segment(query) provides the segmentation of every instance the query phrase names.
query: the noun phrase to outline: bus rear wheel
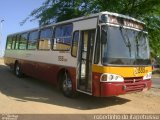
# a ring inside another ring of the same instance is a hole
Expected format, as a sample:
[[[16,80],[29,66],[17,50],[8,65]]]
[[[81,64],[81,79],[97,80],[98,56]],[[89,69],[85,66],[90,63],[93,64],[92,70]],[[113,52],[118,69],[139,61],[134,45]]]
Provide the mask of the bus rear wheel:
[[[67,73],[64,73],[62,77],[61,85],[61,89],[64,95],[64,96],[72,98],[73,96],[74,98],[74,93],[72,88],[73,86],[72,85],[72,81],[70,77]]]
[[[19,63],[16,63],[15,66],[14,71],[16,76],[20,78],[21,77],[23,77],[23,72],[22,74],[21,68]]]

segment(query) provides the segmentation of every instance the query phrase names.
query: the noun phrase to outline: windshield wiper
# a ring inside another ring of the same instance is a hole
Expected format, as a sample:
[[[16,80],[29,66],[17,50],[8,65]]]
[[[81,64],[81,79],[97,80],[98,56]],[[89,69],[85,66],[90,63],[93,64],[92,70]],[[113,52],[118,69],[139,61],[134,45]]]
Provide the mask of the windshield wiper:
[[[137,55],[136,54],[137,58],[139,58],[139,49],[140,43],[139,45],[139,40],[142,35],[143,31],[140,31],[137,35],[135,39],[136,43]]]
[[[120,33],[121,33],[124,42],[127,48],[128,47],[129,50],[129,54],[131,58],[131,43],[130,43],[129,37],[127,36],[126,32],[125,35],[124,35],[122,30],[123,27],[122,26],[120,27]],[[125,38],[125,36],[127,37]],[[127,38],[127,39],[126,39]]]

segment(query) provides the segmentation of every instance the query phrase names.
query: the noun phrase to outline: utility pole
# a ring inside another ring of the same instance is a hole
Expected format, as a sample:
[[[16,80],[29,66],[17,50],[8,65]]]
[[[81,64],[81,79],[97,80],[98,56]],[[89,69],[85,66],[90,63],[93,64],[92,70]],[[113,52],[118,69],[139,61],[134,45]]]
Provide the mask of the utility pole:
[[[1,45],[2,41],[2,32],[3,24],[4,20],[2,19],[0,22],[0,56],[1,58],[3,54],[2,43]]]

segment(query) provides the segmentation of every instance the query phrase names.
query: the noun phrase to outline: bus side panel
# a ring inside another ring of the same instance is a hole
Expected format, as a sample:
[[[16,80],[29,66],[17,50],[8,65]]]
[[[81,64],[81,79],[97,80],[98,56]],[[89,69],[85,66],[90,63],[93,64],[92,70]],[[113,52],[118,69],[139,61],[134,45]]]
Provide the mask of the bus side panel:
[[[100,83],[100,79],[101,73],[93,72],[92,73],[92,81],[93,79],[92,85],[92,89],[93,93],[92,91],[93,95],[93,96],[97,96],[97,97],[101,96],[101,91],[100,90],[101,88]]]
[[[26,61],[22,60],[21,63],[22,68],[23,72],[29,76],[31,76],[38,79],[45,81],[49,81],[47,82],[51,83],[55,85],[59,85],[57,84],[58,78],[58,74],[63,68],[68,69],[66,70],[70,73],[69,74],[71,77],[73,83],[73,87],[74,91],[76,87],[75,88],[76,82],[75,84],[76,80],[75,82],[76,78],[76,68],[71,67],[67,67],[58,65],[50,64],[43,63],[30,61]]]
[[[8,57],[4,57],[4,64],[8,65],[12,70],[14,67],[14,66],[16,59]]]
[[[36,67],[35,73],[35,77],[38,77],[40,79],[45,80],[56,85],[57,85],[58,78],[59,72],[63,69],[67,69],[68,73],[69,71],[69,76],[70,74],[72,81],[73,79],[73,85],[75,80],[76,69],[72,67],[68,67],[59,65],[50,64],[40,63],[36,63],[35,66],[36,66],[35,69]]]
[[[73,83],[73,89],[76,89],[76,67],[76,63],[77,59],[71,56],[69,51],[63,51],[65,52],[59,51],[40,51],[34,50],[36,51],[30,50],[6,50],[5,53],[5,63],[10,66],[14,67],[15,62],[16,60],[19,62],[22,72],[27,75],[32,77],[40,79],[46,81],[50,82],[53,84],[57,85],[58,76],[57,76],[60,70],[65,69],[63,68],[67,69],[72,79]],[[64,59],[59,59],[62,58]]]
[[[20,64],[21,64],[21,68],[23,73],[29,76],[35,77],[35,72],[36,68],[34,67],[36,67],[34,62],[22,60],[19,60]]]
[[[56,80],[56,76],[58,72],[59,68],[58,66],[50,64],[40,63],[36,63],[36,76],[40,78],[38,79],[47,80],[49,82],[53,83],[51,84],[56,84],[57,83]]]

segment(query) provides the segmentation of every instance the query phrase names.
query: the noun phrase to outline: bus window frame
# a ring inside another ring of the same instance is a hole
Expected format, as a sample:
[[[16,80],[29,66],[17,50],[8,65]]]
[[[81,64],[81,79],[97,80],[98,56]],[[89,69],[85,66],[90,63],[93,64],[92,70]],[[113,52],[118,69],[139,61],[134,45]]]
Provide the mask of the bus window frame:
[[[96,32],[95,40],[96,38],[95,43],[94,53],[93,60],[94,58],[93,63],[94,64],[98,64],[100,62],[101,56],[101,29],[100,25],[97,25]],[[97,54],[98,56],[96,56],[96,52]],[[97,49],[98,49],[98,50],[97,51]],[[98,54],[98,53],[99,53],[100,54]],[[97,57],[99,58],[96,58]]]
[[[28,37],[27,41],[27,45],[26,50],[38,50],[39,47],[38,44],[40,36],[40,32],[37,28],[36,30],[29,31],[28,34],[28,35],[27,39]],[[36,44],[36,48],[34,49],[28,49],[29,43],[28,45],[29,41],[29,38],[31,33],[33,33],[34,32],[38,32],[38,38],[36,39],[37,43]]]
[[[17,34],[14,35],[12,36],[12,45],[11,45],[11,50],[17,50],[15,48],[16,47],[16,41],[18,40],[16,39],[17,37],[16,38]],[[13,39],[15,42],[14,42],[14,45],[13,45]],[[12,48],[12,47],[14,47]],[[13,45],[13,46],[12,45]]]
[[[77,57],[77,53],[75,57],[72,53],[73,51],[73,46],[74,36],[77,31],[79,34],[79,38],[77,47],[77,51],[78,53],[79,44],[80,36],[80,32],[81,31],[77,30],[73,32],[72,40],[71,47],[71,56],[76,58]]]
[[[13,40],[12,40],[11,41],[11,45],[10,49],[6,48],[8,47],[8,42],[10,37],[12,39],[12,37],[13,36],[7,36],[7,40],[5,49],[8,50],[12,50],[12,44]]]
[[[39,30],[39,36],[38,40],[38,44],[37,48],[38,46],[37,50],[44,51],[48,51],[52,50],[53,45],[51,44],[53,44],[54,32],[54,27],[52,26],[48,26],[50,27],[46,27]],[[50,48],[48,49],[39,49],[39,44],[41,37],[41,31],[45,30],[46,29],[51,29],[52,31],[52,35],[50,39],[46,38],[50,41],[51,45],[50,43]]]
[[[25,49],[20,49],[20,43],[19,46],[19,50],[29,50],[27,49],[28,45],[28,42],[29,32],[23,32],[25,33],[21,33],[20,36],[20,40],[21,42],[22,35],[27,34],[27,37]]]
[[[53,35],[51,45],[52,45],[51,49],[54,51],[71,51],[72,44],[73,34],[73,29],[74,27],[72,21],[71,23],[69,22],[70,23],[61,24],[54,26],[53,31]],[[71,40],[70,44],[70,48],[68,50],[60,49],[54,49],[54,43],[56,38],[55,35],[56,28],[61,26],[65,26],[66,25],[71,25],[72,27]]]
[[[16,40],[14,49],[17,50],[19,50],[19,45],[21,36],[19,35],[21,34],[16,34]],[[16,49],[16,44],[18,40],[18,44]]]

